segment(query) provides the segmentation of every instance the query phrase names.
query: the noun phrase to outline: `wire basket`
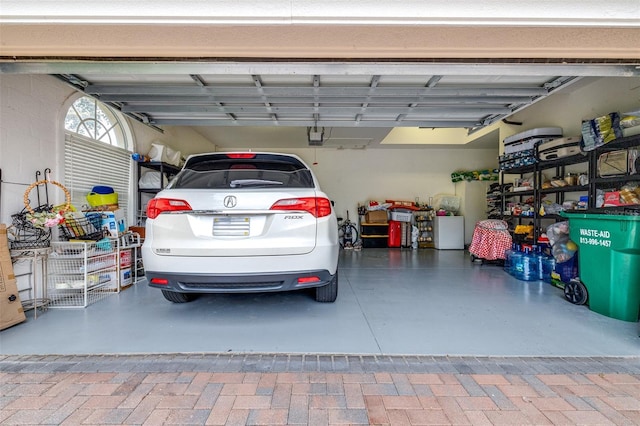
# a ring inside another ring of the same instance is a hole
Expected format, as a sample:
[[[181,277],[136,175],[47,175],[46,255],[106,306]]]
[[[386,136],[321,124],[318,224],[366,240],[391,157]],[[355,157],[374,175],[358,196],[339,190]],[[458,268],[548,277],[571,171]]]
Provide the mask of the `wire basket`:
[[[102,214],[97,212],[93,212],[91,213],[87,213],[83,216],[76,216],[66,217],[64,221],[58,225],[59,233],[59,239],[64,241],[75,240],[87,240],[96,241],[100,240],[106,236],[106,231],[102,229]]]
[[[49,247],[51,240],[51,228],[63,222],[66,214],[71,208],[71,195],[67,188],[59,182],[47,179],[43,180],[39,180],[28,186],[24,193],[23,197],[24,209],[19,213],[12,215],[12,221],[11,234],[13,238],[10,244],[10,249],[20,250]],[[32,190],[44,186],[46,190],[49,184],[53,185],[61,189],[65,195],[65,204],[57,207],[47,204],[41,205],[35,208],[31,207],[29,196]]]
[[[37,227],[26,217],[29,212],[26,208],[18,213],[12,215],[12,225],[9,230],[12,239],[9,240],[11,250],[19,250],[49,247],[51,242],[51,232],[50,228],[43,228]],[[43,205],[32,210],[38,213],[51,211],[51,206]]]

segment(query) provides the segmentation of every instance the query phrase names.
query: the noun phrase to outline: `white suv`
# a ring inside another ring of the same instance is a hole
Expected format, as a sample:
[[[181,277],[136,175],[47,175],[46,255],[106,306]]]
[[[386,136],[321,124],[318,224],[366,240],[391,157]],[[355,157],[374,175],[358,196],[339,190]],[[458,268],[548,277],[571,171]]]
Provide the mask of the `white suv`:
[[[338,290],[338,225],[331,201],[320,189],[317,180],[307,165],[295,155],[268,153],[237,152],[193,155],[188,158],[183,168],[167,187],[148,203],[145,236],[142,253],[146,277],[149,285],[160,289],[167,300],[177,303],[189,302],[197,293],[234,293],[283,291],[314,288],[317,302],[335,302]]]

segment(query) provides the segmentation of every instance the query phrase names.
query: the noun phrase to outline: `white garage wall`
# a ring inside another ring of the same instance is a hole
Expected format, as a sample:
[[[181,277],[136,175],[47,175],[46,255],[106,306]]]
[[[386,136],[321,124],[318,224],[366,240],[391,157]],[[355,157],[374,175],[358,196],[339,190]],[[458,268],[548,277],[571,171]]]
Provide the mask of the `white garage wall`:
[[[11,215],[23,209],[23,196],[26,186],[34,182],[36,169],[42,171],[46,168],[52,169],[51,179],[64,182],[64,136],[62,126],[64,117],[69,106],[80,95],[68,86],[52,77],[40,75],[0,74],[0,166],[3,180],[0,197],[0,222],[7,224],[11,224]],[[201,152],[215,149],[215,145],[190,128],[176,127],[162,133],[135,121],[128,120],[134,134],[134,143],[138,151],[146,153],[154,140],[160,141],[172,147],[180,143],[187,153]],[[63,201],[63,191],[52,190],[49,197],[55,204]],[[37,195],[34,189],[32,199],[36,203]]]
[[[389,199],[415,201],[416,196],[422,202],[426,202],[437,193],[455,194],[455,187],[450,178],[452,172],[460,169],[473,170],[497,167],[497,150],[431,149],[379,149],[361,150],[311,149],[291,150],[306,161],[314,170],[323,189],[335,203],[335,207],[339,216],[346,217],[347,209],[352,220],[357,218],[357,204],[371,199],[381,201]]]
[[[60,111],[72,92],[69,87],[50,77],[0,74],[0,167],[2,171],[2,186],[0,219],[3,223],[10,224],[10,216],[23,208],[23,196],[26,186],[34,182],[36,170],[42,171],[46,168],[52,169],[51,180],[64,181],[64,171],[61,166],[64,149],[60,127]],[[59,201],[64,198],[61,190],[50,191],[50,197]],[[32,197],[34,208],[37,203],[37,195],[34,189]]]

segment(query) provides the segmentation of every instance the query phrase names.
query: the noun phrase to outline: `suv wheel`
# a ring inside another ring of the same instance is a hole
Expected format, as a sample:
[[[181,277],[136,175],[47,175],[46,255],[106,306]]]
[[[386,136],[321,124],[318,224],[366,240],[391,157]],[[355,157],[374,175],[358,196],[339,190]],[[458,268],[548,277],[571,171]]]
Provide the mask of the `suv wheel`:
[[[162,290],[162,293],[166,300],[167,300],[174,303],[184,303],[192,301],[195,297],[191,294],[174,292],[165,290]]]
[[[316,287],[315,292],[315,299],[317,302],[328,303],[333,303],[337,299],[338,289],[338,269],[329,284],[321,287]]]

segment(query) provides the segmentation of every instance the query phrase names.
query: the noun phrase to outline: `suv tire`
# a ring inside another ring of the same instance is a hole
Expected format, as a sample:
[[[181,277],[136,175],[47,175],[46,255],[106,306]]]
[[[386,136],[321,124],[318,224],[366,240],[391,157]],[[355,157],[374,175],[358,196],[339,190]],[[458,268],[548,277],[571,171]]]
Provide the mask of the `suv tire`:
[[[329,284],[321,287],[316,287],[315,292],[315,299],[317,302],[328,303],[333,303],[337,299],[338,289],[338,269]]]
[[[173,291],[162,290],[162,293],[166,300],[167,300],[174,303],[186,303],[191,301],[194,299],[194,295],[185,293],[171,292]]]

